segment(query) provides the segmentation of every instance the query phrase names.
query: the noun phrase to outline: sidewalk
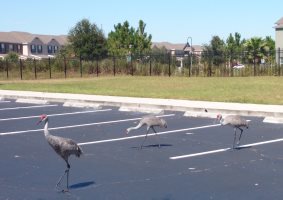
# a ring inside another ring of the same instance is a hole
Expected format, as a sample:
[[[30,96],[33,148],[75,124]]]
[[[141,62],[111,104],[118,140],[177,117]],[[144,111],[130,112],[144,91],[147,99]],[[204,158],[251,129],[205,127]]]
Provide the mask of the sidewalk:
[[[122,109],[138,110],[142,111],[145,110],[150,111],[167,110],[184,111],[188,116],[211,117],[216,117],[215,113],[230,114],[238,114],[246,116],[254,116],[267,117],[270,119],[277,118],[277,122],[278,120],[283,122],[283,105],[273,105],[251,104],[231,103],[219,102],[197,101],[185,100],[163,99],[145,98],[123,97],[106,96],[96,95],[71,94],[67,93],[54,93],[38,92],[22,91],[0,90],[0,97],[4,98],[19,99],[19,98],[41,100],[57,102],[74,102],[82,104],[87,103],[98,104],[101,106],[116,106]],[[203,111],[207,109],[208,112]]]

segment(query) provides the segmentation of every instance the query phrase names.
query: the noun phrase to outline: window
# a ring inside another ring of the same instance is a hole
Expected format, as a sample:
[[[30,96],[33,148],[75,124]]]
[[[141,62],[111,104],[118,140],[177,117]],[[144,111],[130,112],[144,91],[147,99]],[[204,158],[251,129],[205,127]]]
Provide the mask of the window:
[[[54,53],[57,53],[58,49],[58,46],[54,46]]]
[[[9,44],[9,51],[13,51],[14,50],[13,45],[14,44]]]
[[[283,57],[280,57],[280,65],[282,65],[283,63]]]
[[[31,45],[31,53],[36,53],[36,45]]]
[[[0,43],[0,51],[1,53],[5,53],[5,44],[4,43]]]
[[[20,53],[21,51],[21,45],[18,44],[17,47],[17,52]]]
[[[52,48],[52,46],[50,45],[48,45],[48,53],[51,54],[53,53]]]
[[[37,51],[38,53],[42,53],[42,45],[37,45]]]

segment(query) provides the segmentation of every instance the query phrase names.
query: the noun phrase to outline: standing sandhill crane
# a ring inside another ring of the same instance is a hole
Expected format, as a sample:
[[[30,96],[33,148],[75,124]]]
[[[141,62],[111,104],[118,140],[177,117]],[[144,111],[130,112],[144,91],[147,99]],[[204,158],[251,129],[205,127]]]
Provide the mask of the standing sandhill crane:
[[[167,128],[167,124],[165,120],[161,118],[159,118],[153,115],[149,115],[142,117],[142,118],[139,123],[136,127],[132,127],[128,128],[126,133],[128,134],[131,130],[138,129],[143,126],[146,125],[147,127],[147,132],[143,141],[141,145],[140,149],[142,149],[144,143],[148,135],[150,128],[153,130],[157,137],[157,133],[154,128],[156,126]],[[159,144],[159,149],[160,147],[160,142]]]
[[[236,131],[238,128],[241,132],[237,143],[238,146],[240,144],[240,140],[243,132],[243,129],[240,127],[246,127],[248,130],[248,121],[241,117],[242,116],[236,115],[229,115],[225,117],[221,117],[223,116],[220,114],[217,115],[217,120],[221,122],[219,123],[222,125],[228,125],[234,128],[234,135],[233,150],[235,147],[236,135]]]
[[[40,119],[37,124],[38,124],[44,121],[45,122],[44,129],[44,134],[46,139],[50,146],[54,149],[57,154],[63,158],[67,165],[67,168],[62,176],[61,176],[56,185],[57,190],[64,176],[67,174],[67,190],[62,190],[63,192],[68,191],[69,187],[69,175],[70,165],[68,161],[69,156],[73,154],[77,156],[78,158],[83,153],[82,149],[77,145],[77,143],[70,139],[51,135],[48,130],[48,116],[44,114],[40,116]]]

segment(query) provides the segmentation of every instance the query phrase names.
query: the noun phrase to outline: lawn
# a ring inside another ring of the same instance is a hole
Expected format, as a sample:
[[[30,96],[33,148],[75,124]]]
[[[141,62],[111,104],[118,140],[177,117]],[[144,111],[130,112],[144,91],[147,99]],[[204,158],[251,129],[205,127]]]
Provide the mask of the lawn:
[[[118,96],[141,97],[163,98],[174,99],[199,100],[227,102],[253,103],[262,104],[278,104],[283,105],[283,78],[279,77],[226,77],[228,78],[214,77],[209,78],[205,77],[192,78],[184,77],[156,77],[133,76],[123,76],[109,77],[105,76],[105,77],[65,79],[28,80],[19,80],[13,81],[9,80],[5,81],[0,81],[0,89],[11,90],[24,90],[49,92],[72,93],[107,95]]]

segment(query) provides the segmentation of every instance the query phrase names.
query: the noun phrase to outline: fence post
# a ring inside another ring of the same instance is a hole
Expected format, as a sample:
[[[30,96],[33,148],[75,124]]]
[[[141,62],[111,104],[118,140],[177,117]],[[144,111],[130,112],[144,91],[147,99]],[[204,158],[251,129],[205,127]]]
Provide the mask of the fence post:
[[[281,71],[280,58],[280,46],[278,49],[278,76],[281,76]]]
[[[169,67],[168,65],[169,69],[169,73],[168,71],[169,78],[171,75],[171,56],[170,51],[168,55],[169,59]]]
[[[152,74],[152,62],[151,61],[152,55],[150,53],[150,77]]]
[[[66,79],[67,70],[66,57],[64,55],[64,73]]]
[[[82,78],[82,72],[83,74],[82,69],[82,58],[80,54],[80,75]]]
[[[96,59],[96,74],[98,78],[99,71],[98,58],[97,56]]]
[[[50,80],[52,78],[51,75],[51,58],[49,56],[49,74]]]
[[[34,67],[35,79],[37,79],[37,73],[36,62],[35,57],[33,61],[34,63]]]
[[[9,67],[7,58],[5,62],[6,64],[6,70],[7,80],[9,77]]]
[[[189,68],[189,78],[191,75],[191,66],[193,65],[189,65],[188,70]],[[192,58],[191,57],[190,55],[190,62]],[[189,56],[187,57],[188,59],[189,62]]]
[[[115,58],[115,56],[113,56],[113,73],[115,77],[116,71]]]
[[[253,56],[254,70],[254,76],[256,76],[256,62],[255,64],[256,60],[255,50],[254,49]]]
[[[131,73],[132,77],[134,74],[133,63],[132,62],[133,58],[132,57],[132,52],[131,54],[131,62],[130,60],[131,64]]]
[[[20,58],[20,76],[22,81],[22,68],[23,68],[22,64],[22,60]]]

